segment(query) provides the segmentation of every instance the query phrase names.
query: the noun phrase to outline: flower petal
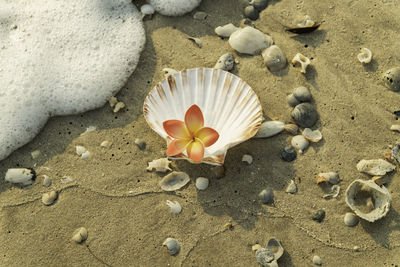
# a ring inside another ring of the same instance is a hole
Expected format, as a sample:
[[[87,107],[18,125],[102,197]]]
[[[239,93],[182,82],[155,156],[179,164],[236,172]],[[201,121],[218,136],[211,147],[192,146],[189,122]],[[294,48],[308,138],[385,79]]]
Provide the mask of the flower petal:
[[[202,112],[200,108],[196,105],[192,105],[187,111],[185,115],[185,122],[186,126],[190,132],[192,134],[193,134],[201,128],[202,128],[204,124],[204,120]]]
[[[199,162],[203,159],[204,153],[204,146],[201,140],[197,138],[196,137],[196,141],[192,141],[187,147],[187,153],[189,158],[195,162]]]
[[[189,132],[184,122],[177,120],[168,120],[163,122],[163,127],[164,129],[167,133],[170,136],[177,139],[187,139],[191,137]]]
[[[195,137],[200,139],[203,143],[205,147],[208,147],[212,145],[218,140],[219,136],[218,132],[215,130],[209,127],[204,127],[202,128],[196,132]]]
[[[184,151],[188,144],[192,142],[192,140],[190,139],[177,139],[175,140],[174,140],[168,145],[167,150],[166,152],[167,156],[174,156],[179,154]]]

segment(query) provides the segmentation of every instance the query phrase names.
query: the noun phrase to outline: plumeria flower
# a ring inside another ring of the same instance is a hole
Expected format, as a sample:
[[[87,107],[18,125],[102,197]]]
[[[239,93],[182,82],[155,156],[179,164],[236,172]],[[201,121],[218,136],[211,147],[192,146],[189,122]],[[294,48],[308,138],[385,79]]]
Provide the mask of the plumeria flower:
[[[209,127],[204,127],[204,118],[201,109],[196,105],[192,105],[186,112],[184,122],[179,120],[168,120],[163,122],[163,127],[167,134],[175,139],[169,143],[166,152],[167,156],[174,156],[179,154],[186,150],[189,158],[195,162],[199,162],[203,159],[205,148],[211,146],[218,140],[219,136],[217,131]]]

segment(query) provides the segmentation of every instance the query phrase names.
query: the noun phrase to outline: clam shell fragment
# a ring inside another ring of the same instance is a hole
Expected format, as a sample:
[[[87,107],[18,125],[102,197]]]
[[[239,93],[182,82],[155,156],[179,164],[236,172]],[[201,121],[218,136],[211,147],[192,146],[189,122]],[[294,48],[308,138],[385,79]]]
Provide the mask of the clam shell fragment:
[[[338,173],[334,172],[328,172],[324,173],[319,173],[317,176],[317,184],[319,184],[325,182],[329,182],[329,183],[334,185],[339,183],[340,181],[340,179]]]
[[[33,169],[21,168],[12,168],[7,170],[5,177],[5,181],[7,181],[11,183],[16,184],[24,185],[24,186],[33,184],[36,178],[36,173]]]
[[[308,66],[311,62],[309,58],[306,57],[300,53],[297,53],[293,59],[292,58],[292,63],[294,67],[300,65],[300,72],[304,74],[306,73],[306,70]]]
[[[248,26],[240,29],[234,32],[230,35],[229,42],[230,46],[238,52],[244,54],[256,55],[262,53],[260,52],[274,43],[271,37],[256,29]]]
[[[174,191],[179,189],[186,185],[190,180],[190,179],[189,175],[183,172],[178,172],[174,171],[164,177],[159,183],[159,184],[164,191]]]
[[[305,128],[302,133],[302,134],[308,141],[316,143],[320,141],[322,139],[322,135],[320,131],[318,130],[314,130],[314,131],[309,128]]]
[[[285,55],[283,51],[276,45],[271,45],[271,46],[267,48],[262,52],[262,56],[264,60],[264,63],[268,69],[272,72],[280,71],[281,70],[285,68],[287,64],[287,60]]]
[[[380,175],[384,175],[389,172],[393,171],[396,167],[392,164],[382,159],[363,160],[358,163],[356,167],[359,172],[363,172],[374,176]]]
[[[370,180],[365,180],[357,179],[350,184],[346,191],[346,203],[355,213],[359,217],[370,222],[373,222],[385,216],[388,212],[390,208],[391,197],[389,191],[384,187],[380,187],[374,182]]]
[[[182,210],[182,208],[179,202],[177,201],[173,201],[167,200],[166,203],[170,208],[170,212],[173,214],[179,214]]]
[[[147,168],[148,171],[152,171],[154,170],[158,172],[162,172],[164,173],[168,171],[171,171],[171,169],[169,166],[169,164],[172,162],[167,159],[169,158],[161,158],[159,159],[154,160],[150,162],[149,161],[149,165]]]
[[[360,53],[357,56],[358,59],[361,63],[366,64],[370,63],[372,59],[372,52],[367,48],[362,48]]]
[[[171,255],[175,255],[179,253],[180,249],[180,245],[178,241],[175,239],[171,238],[168,238],[163,242],[163,246],[166,246],[168,250]]]

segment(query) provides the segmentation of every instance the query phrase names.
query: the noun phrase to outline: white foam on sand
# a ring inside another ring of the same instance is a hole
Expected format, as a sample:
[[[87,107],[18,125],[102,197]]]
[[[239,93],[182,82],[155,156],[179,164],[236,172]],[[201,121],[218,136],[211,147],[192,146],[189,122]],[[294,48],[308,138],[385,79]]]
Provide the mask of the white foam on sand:
[[[0,0],[0,160],[4,159],[14,150],[30,141],[40,130],[50,116],[74,114],[100,107],[123,86],[136,67],[145,42],[145,34],[140,15],[130,0],[20,0],[16,1]]]
[[[201,0],[147,0],[147,2],[153,6],[156,11],[163,15],[170,16],[178,16],[182,15],[191,11],[198,6],[201,2]]]

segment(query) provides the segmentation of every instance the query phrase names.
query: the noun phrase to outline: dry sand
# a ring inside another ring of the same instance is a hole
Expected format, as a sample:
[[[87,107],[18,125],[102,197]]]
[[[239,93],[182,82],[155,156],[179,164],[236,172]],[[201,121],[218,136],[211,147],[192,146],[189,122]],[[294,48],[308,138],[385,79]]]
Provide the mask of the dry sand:
[[[261,56],[235,56],[240,62],[233,71],[251,85],[259,97],[266,117],[287,122],[291,121],[289,108],[285,99],[295,86],[309,86],[321,118],[315,127],[322,131],[324,140],[312,146],[293,163],[283,162],[279,156],[280,149],[290,142],[290,136],[286,133],[267,139],[250,140],[229,150],[226,160],[226,176],[217,180],[208,165],[194,165],[181,161],[173,163],[173,169],[187,172],[193,180],[189,185],[174,193],[162,192],[158,184],[162,175],[146,171],[147,162],[163,156],[166,148],[163,140],[147,126],[141,111],[144,98],[151,88],[163,78],[162,68],[180,69],[214,65],[220,55],[232,51],[227,42],[213,34],[214,27],[232,22],[238,26],[242,19],[240,4],[233,0],[204,0],[198,9],[209,14],[205,21],[194,20],[191,13],[183,17],[172,18],[156,15],[145,23],[148,40],[137,69],[118,96],[128,107],[115,115],[109,106],[80,115],[53,118],[33,141],[0,163],[0,174],[12,167],[36,165],[39,176],[33,187],[19,188],[0,180],[0,266],[258,266],[250,245],[258,243],[264,246],[270,237],[277,237],[286,250],[279,262],[280,266],[312,266],[312,255],[320,255],[324,266],[397,266],[400,262],[400,185],[398,173],[393,174],[389,189],[393,198],[391,210],[386,217],[374,223],[362,221],[353,229],[343,225],[343,216],[348,211],[343,192],[355,178],[370,178],[356,171],[355,164],[362,159],[382,158],[384,152],[397,141],[399,135],[388,130],[396,121],[393,111],[399,109],[400,95],[385,89],[380,80],[381,74],[389,68],[400,65],[400,7],[395,0],[369,1],[299,1],[291,0],[273,1],[253,25],[271,36],[291,60],[298,51],[313,59],[312,66],[305,76],[289,65],[280,75],[273,75],[264,67]],[[338,199],[325,200],[321,198],[324,193],[315,183],[317,172],[338,171],[342,180],[340,184],[342,191]],[[319,30],[309,35],[294,36],[284,31],[284,27],[306,14],[323,23]],[[43,206],[40,195],[51,190],[42,185],[44,173],[53,179],[52,189],[59,190],[59,199],[53,206]],[[266,185],[275,190],[275,202],[272,206],[262,205],[256,196]],[[176,256],[170,256],[162,244],[166,237],[173,237],[181,242],[181,252]],[[90,232],[87,242],[79,246],[70,241],[73,231],[83,225]],[[355,58],[361,47],[372,49],[374,60],[364,67]],[[178,200],[184,208],[181,214],[171,216],[165,200]],[[210,187],[205,191],[196,191],[194,181],[197,176],[210,177]],[[92,154],[92,158],[84,162],[75,153],[75,145],[84,145]],[[312,214],[319,209],[326,210],[326,218],[321,224],[311,220]],[[299,191],[293,195],[285,193],[285,186],[294,178]],[[247,153],[254,157],[254,163],[249,166],[241,162],[242,155]],[[136,137],[147,142],[147,149],[142,151],[133,143]],[[187,36],[200,37],[204,41],[201,50]],[[99,129],[84,136],[78,136],[91,124]],[[106,150],[98,145],[104,140],[113,141],[112,147]],[[30,151],[41,150],[41,157],[32,161]],[[60,183],[65,175],[74,180],[67,184]],[[360,246],[360,252],[353,252],[353,246]],[[231,230],[223,226],[232,223]]]

